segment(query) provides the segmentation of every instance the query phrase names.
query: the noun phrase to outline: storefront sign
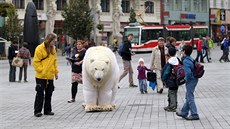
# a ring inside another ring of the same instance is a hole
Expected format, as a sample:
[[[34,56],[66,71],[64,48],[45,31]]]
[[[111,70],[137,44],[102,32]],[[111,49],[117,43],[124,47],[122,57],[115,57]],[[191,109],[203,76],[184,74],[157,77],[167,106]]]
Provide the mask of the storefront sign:
[[[196,19],[196,14],[182,14],[179,16],[183,19]]]

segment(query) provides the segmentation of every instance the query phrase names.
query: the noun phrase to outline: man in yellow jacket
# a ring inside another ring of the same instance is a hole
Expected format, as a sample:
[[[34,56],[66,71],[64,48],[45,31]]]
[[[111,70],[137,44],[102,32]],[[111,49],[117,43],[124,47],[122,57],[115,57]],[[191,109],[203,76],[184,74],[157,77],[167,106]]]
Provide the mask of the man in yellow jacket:
[[[51,100],[52,94],[54,90],[54,86],[53,81],[55,76],[56,81],[58,78],[57,59],[56,51],[54,46],[56,37],[56,35],[52,34],[48,34],[43,43],[38,46],[37,47],[35,51],[33,62],[34,68],[36,73],[35,78],[36,76],[36,92],[37,90],[34,106],[34,115],[37,117],[41,117],[42,115],[41,111],[44,103],[44,115],[54,115],[54,113],[52,111],[51,104]],[[45,95],[44,93],[45,91]],[[45,98],[45,102],[44,100]]]

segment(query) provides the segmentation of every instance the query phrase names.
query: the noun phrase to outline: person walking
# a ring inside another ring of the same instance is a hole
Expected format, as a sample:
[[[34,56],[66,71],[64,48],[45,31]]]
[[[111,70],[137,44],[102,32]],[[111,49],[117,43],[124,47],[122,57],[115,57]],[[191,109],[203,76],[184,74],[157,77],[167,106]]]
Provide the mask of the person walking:
[[[123,62],[124,70],[122,74],[120,75],[119,82],[129,73],[129,87],[139,87],[136,85],[134,85],[133,80],[133,69],[131,63],[131,58],[132,60],[131,56],[135,54],[133,53],[132,53],[131,49],[132,49],[131,45],[131,41],[133,38],[133,34],[128,34],[127,38],[128,39],[124,41],[124,44],[121,54]]]
[[[151,70],[147,68],[144,64],[144,59],[142,58],[140,58],[138,62],[139,64],[137,68],[138,72],[138,77],[139,87],[141,94],[147,93],[146,94],[148,93],[147,88],[147,82],[146,78],[147,80],[146,73],[146,69],[147,71],[151,71]]]
[[[208,44],[208,55],[210,63],[212,59],[212,57],[211,59],[212,51],[214,48],[214,43],[212,39],[208,36],[205,38],[207,38]]]
[[[71,62],[72,66],[71,65],[72,71],[72,81],[71,94],[72,96],[70,100],[68,100],[68,103],[72,103],[75,102],[75,98],[78,90],[78,84],[81,83],[82,83],[82,67],[83,59],[85,55],[86,49],[83,47],[84,43],[82,40],[78,40],[75,44],[75,48],[73,49],[78,49],[73,52],[75,53],[73,53],[71,58],[65,58]]]
[[[64,56],[65,55],[65,51],[66,41],[64,34],[61,38],[62,51],[62,56]]]
[[[26,47],[28,47],[28,43],[24,42],[22,46],[22,48],[20,48],[18,53],[17,56],[23,59],[23,65],[24,66],[20,67],[19,77],[19,81],[18,82],[20,83],[22,79],[22,73],[24,69],[24,82],[28,82],[27,79],[27,70],[28,64],[31,65],[31,54],[28,48]]]
[[[206,36],[207,37],[203,39],[202,44],[203,54],[204,52],[203,60],[206,56],[208,63],[210,63],[209,59],[209,55],[208,50],[209,50],[208,37]]]
[[[176,115],[186,119],[187,120],[199,120],[199,116],[197,111],[197,107],[196,107],[194,94],[195,90],[196,87],[198,82],[198,78],[195,78],[193,74],[194,66],[194,60],[191,56],[193,49],[194,48],[190,45],[185,45],[183,48],[183,54],[185,58],[184,57],[183,64],[185,73],[185,77],[186,83],[185,82],[186,92],[186,100],[182,108],[179,112],[176,112]],[[189,116],[188,117],[189,111],[191,115]]]
[[[10,67],[9,74],[9,82],[15,82],[16,80],[16,67],[12,65],[13,58],[16,57],[16,56],[18,52],[18,42],[17,41],[13,41],[13,43],[9,46],[8,51],[8,58]]]
[[[172,47],[168,49],[169,57],[168,61],[162,71],[162,80],[163,80],[165,84],[168,89],[168,106],[163,108],[165,109],[163,110],[170,112],[175,112],[177,108],[177,98],[178,86],[175,79],[175,74],[177,73],[173,73],[174,66],[177,66],[182,63],[176,56],[176,49]]]
[[[219,62],[223,63],[222,62],[223,59],[225,62],[230,62],[228,55],[229,55],[229,43],[230,45],[229,41],[229,37],[226,37],[226,39],[225,37],[221,43],[221,46],[224,46],[222,47],[223,49],[222,48],[223,54],[219,60]]]
[[[35,77],[36,81],[36,95],[34,105],[34,115],[37,117],[41,117],[43,114],[41,112],[44,104],[44,111],[43,109],[44,115],[54,115],[53,111],[52,113],[51,102],[52,94],[54,90],[54,86],[53,82],[54,76],[57,81],[58,77],[57,58],[55,47],[54,47],[56,36],[52,33],[47,35],[43,43],[42,43],[36,47],[33,62],[34,68],[36,73]],[[45,91],[45,95],[44,93]]]
[[[195,60],[198,62],[198,61],[200,57],[200,62],[204,63],[203,59],[202,50],[202,40],[203,40],[201,36],[199,41],[198,39],[198,41],[196,46],[197,48],[197,56]]]
[[[150,66],[151,70],[155,70],[157,77],[157,81],[156,79],[157,85],[157,93],[163,93],[163,83],[161,77],[161,71],[164,66],[165,66],[166,62],[166,57],[168,53],[168,48],[164,46],[164,38],[160,37],[158,39],[158,46],[157,46],[153,48],[150,60]]]

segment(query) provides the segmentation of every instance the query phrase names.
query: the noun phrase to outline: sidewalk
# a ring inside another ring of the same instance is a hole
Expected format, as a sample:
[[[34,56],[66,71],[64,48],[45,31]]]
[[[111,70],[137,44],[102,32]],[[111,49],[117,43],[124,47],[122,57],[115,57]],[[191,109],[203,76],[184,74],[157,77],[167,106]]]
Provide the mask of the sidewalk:
[[[128,88],[128,75],[119,83],[120,89],[119,88],[116,96],[116,109],[111,112],[102,112],[86,113],[81,106],[83,102],[82,85],[79,85],[79,88],[75,103],[67,103],[71,95],[71,70],[70,66],[67,66],[64,56],[58,56],[59,66],[59,80],[55,81],[55,90],[53,93],[52,107],[55,114],[54,116],[43,116],[39,118],[33,116],[33,106],[36,92],[35,91],[35,74],[32,66],[28,66],[28,83],[8,83],[8,74],[9,68],[7,60],[0,60],[0,129],[98,129],[178,129],[230,129],[230,63],[219,63],[218,60],[222,53],[218,47],[212,53],[213,63],[204,63],[206,71],[204,77],[200,79],[195,94],[195,99],[197,106],[200,119],[199,121],[187,121],[181,118],[177,117],[175,113],[164,111],[163,107],[167,106],[167,89],[164,89],[163,94],[158,94],[149,88],[149,94],[140,94],[137,88]],[[137,72],[136,68],[138,60],[141,57],[145,59],[146,66],[149,66],[150,53],[146,54],[138,54],[134,56],[132,62],[134,73],[135,84],[138,84],[136,77],[137,77]],[[178,93],[178,104],[181,108],[185,99],[185,86],[180,86]],[[123,69],[121,59],[118,54],[117,56],[121,72]],[[19,69],[17,69],[17,81],[18,79],[18,73]],[[196,53],[194,50],[194,56]]]

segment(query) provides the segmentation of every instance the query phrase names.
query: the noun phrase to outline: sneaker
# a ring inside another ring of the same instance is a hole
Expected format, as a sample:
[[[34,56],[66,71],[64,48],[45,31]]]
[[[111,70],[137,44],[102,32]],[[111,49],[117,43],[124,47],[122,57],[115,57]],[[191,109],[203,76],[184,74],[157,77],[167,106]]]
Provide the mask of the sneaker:
[[[39,117],[43,116],[42,115],[42,113],[38,112],[40,113],[35,113],[34,116]]]
[[[170,109],[170,106],[169,106],[163,108],[165,109],[163,110],[167,111],[169,107]]]
[[[185,119],[187,116],[182,115],[180,112],[176,112],[176,115]]]
[[[25,83],[29,81],[25,80],[24,80]]]
[[[170,112],[176,112],[176,107],[170,107],[165,110],[165,111]]]
[[[194,117],[190,115],[190,116],[184,118],[187,120],[199,120],[199,116]]]
[[[76,101],[73,99],[67,101],[68,103],[72,103]]]
[[[131,84],[130,83],[129,87],[139,87],[137,85]]]
[[[54,112],[47,112],[45,113],[43,114],[45,115],[54,115]]]

